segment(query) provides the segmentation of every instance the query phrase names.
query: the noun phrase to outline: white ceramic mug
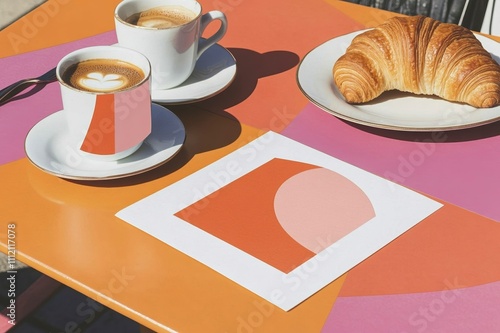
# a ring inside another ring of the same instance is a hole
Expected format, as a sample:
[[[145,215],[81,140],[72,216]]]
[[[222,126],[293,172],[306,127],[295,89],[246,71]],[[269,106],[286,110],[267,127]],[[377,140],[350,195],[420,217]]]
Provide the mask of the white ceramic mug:
[[[168,89],[179,85],[187,79],[193,71],[197,60],[204,51],[217,42],[224,36],[227,29],[227,21],[225,15],[221,12],[216,10],[203,14],[201,5],[196,0],[124,0],[115,8],[115,26],[119,45],[136,50],[144,54],[150,60],[152,68],[152,89]],[[178,26],[163,28],[145,27],[132,24],[126,21],[131,15],[160,6],[180,6],[191,11],[194,15],[192,20]],[[211,36],[205,39],[200,37],[206,28],[213,20],[219,20],[221,24],[220,28]]]
[[[120,159],[130,155],[138,149],[144,140],[151,133],[151,97],[150,80],[151,76],[150,63],[144,55],[136,51],[116,46],[95,46],[76,50],[63,57],[58,63],[56,72],[61,90],[63,106],[69,131],[68,145],[83,157],[103,161],[111,161]],[[69,69],[88,60],[97,61],[125,62],[126,65],[132,64],[142,72],[142,76],[136,79],[136,83],[128,87],[123,85],[119,87],[123,79],[119,74],[108,74],[104,75],[98,70],[91,69],[88,74],[82,74],[82,80],[88,85],[98,90],[88,91],[72,84],[69,79]]]

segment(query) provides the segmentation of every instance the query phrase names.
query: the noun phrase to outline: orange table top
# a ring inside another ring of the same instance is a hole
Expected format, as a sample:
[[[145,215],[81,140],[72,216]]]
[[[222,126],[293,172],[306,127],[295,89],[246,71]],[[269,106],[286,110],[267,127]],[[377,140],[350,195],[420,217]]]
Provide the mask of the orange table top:
[[[187,136],[186,143],[178,155],[165,165],[144,174],[117,180],[97,182],[67,181],[47,174],[34,167],[24,156],[0,165],[1,192],[0,249],[7,252],[7,225],[15,222],[17,259],[156,331],[211,332],[320,332],[332,320],[330,316],[338,298],[344,302],[359,297],[440,292],[448,288],[446,281],[459,281],[459,287],[478,287],[496,282],[500,279],[499,248],[500,225],[493,220],[442,200],[444,207],[412,229],[287,313],[272,305],[204,265],[115,217],[117,211],[189,175],[258,137],[269,129],[281,133],[310,103],[297,87],[296,70],[300,60],[313,48],[331,38],[379,24],[395,14],[334,0],[286,1],[201,0],[205,11],[218,8],[227,14],[230,28],[220,44],[231,50],[239,63],[237,78],[227,90],[205,102],[169,107],[185,124]],[[0,58],[18,57],[49,48],[114,31],[113,10],[119,1],[75,0],[49,0],[44,4],[0,32]],[[38,112],[23,109],[24,101],[15,101],[17,112]],[[41,112],[50,113],[58,110],[44,110],[41,103]],[[23,127],[20,122],[8,127]],[[417,320],[413,328],[421,328]]]

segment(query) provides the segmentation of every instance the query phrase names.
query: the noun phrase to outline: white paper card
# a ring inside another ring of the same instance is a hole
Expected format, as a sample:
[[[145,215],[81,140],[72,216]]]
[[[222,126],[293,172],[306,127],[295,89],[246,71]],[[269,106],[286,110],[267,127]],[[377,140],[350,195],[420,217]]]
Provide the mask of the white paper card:
[[[276,133],[267,133],[230,154],[187,177],[129,206],[117,213],[118,217],[199,261],[286,311],[291,309],[340,276],[440,208],[441,204],[415,192]]]

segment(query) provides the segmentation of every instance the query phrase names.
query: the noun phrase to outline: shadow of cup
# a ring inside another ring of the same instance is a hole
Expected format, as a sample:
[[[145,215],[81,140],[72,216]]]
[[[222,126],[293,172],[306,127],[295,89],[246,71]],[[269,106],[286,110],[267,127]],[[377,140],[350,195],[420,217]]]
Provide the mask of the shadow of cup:
[[[270,76],[280,74],[293,68],[299,63],[300,59],[298,55],[292,52],[286,51],[271,51],[262,54],[252,50],[240,48],[228,48],[236,60],[237,66],[237,71],[235,79],[229,87],[219,94],[209,99],[196,103],[201,107],[217,112],[225,112],[224,110],[240,103],[247,99],[255,89],[259,79]]]

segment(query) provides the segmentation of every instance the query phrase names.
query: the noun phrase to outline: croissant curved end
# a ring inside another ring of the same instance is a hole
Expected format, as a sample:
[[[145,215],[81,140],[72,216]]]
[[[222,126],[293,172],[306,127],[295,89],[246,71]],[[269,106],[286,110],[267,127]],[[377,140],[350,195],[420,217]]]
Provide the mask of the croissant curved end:
[[[490,94],[489,96],[485,96],[481,102],[478,106],[480,108],[490,108],[500,104],[500,100],[498,94]]]
[[[375,75],[372,70],[369,69],[363,55],[357,54],[348,54],[337,61],[332,70],[335,85],[336,85],[339,91],[348,103],[357,104],[363,103],[371,100],[382,94],[385,89],[384,81],[379,75]]]
[[[493,76],[494,80],[485,80],[479,75],[476,76],[474,81],[471,80],[472,84],[475,81],[481,81],[477,83],[472,85],[471,89],[464,89],[463,99],[461,101],[473,106],[477,108],[489,108],[494,107],[500,104],[500,73],[496,73],[499,75]]]
[[[339,79],[339,81],[336,80],[335,83],[338,89],[341,93],[344,98],[348,103],[357,104],[365,102],[368,98],[366,97],[365,90],[361,89],[359,84],[350,80],[345,80]],[[337,76],[341,78],[341,75]]]

